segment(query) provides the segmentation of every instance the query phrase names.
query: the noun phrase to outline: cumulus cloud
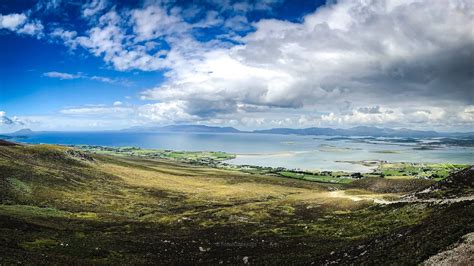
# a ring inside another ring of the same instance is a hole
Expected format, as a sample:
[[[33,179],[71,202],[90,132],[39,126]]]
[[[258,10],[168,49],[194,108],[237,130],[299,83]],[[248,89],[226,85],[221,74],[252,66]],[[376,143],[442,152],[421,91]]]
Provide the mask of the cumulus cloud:
[[[380,106],[376,106],[374,107],[362,107],[358,109],[358,112],[368,114],[380,114],[382,113],[380,109]]]
[[[129,107],[124,107],[113,105],[115,106],[93,107],[82,107],[76,108],[64,109],[59,112],[62,114],[68,115],[85,116],[120,116],[120,117],[127,116],[134,113],[135,111],[133,108]]]
[[[14,131],[20,129],[25,126],[25,124],[23,120],[15,116],[13,117],[9,117],[7,116],[5,111],[0,111],[0,132],[7,132]]]
[[[143,93],[143,98],[160,101],[183,100],[192,115],[207,114],[202,110],[193,111],[196,104],[205,103],[215,114],[233,112],[238,104],[250,104],[260,106],[294,108],[312,107],[320,111],[332,111],[322,120],[361,123],[384,123],[397,121],[402,117],[392,113],[380,113],[380,107],[355,110],[351,115],[337,114],[335,106],[342,105],[345,100],[355,105],[414,106],[436,109],[451,103],[472,104],[474,100],[473,90],[474,84],[474,39],[473,26],[474,10],[468,1],[339,1],[321,8],[305,17],[301,24],[272,19],[259,21],[253,25],[257,29],[243,38],[244,44],[227,49],[215,49],[206,53],[198,60],[190,61],[186,67],[172,68],[167,82]],[[410,114],[411,119],[430,120],[441,112],[419,110]]]
[[[188,121],[193,121],[197,119],[197,117],[192,115],[185,111],[187,107],[185,103],[181,101],[172,101],[170,102],[159,103],[151,104],[147,104],[140,107],[138,111],[140,117],[143,117],[157,123],[176,123]]]
[[[249,0],[239,1],[233,0],[229,1],[213,0],[207,1],[216,6],[221,12],[230,10],[236,12],[241,12],[246,13],[252,11],[271,11],[273,7],[277,6],[283,2],[283,0],[265,0],[255,1]]]
[[[108,4],[108,1],[106,0],[91,0],[82,6],[82,16],[86,18],[97,14],[106,8]]]
[[[73,74],[60,72],[52,71],[54,72],[49,72],[43,73],[43,76],[53,78],[57,78],[62,80],[75,79],[81,78],[81,75],[79,74]]]
[[[7,114],[3,111],[0,111],[0,124],[3,125],[9,125],[14,123],[13,120],[12,120],[5,115]]]
[[[174,102],[158,103],[136,106],[125,104],[120,101],[116,101],[111,105],[98,105],[86,106],[63,109],[58,112],[62,115],[70,117],[91,118],[100,119],[104,117],[114,120],[117,119],[135,120],[144,123],[153,123],[157,124],[186,122],[187,121],[199,121],[199,117],[190,115],[186,110],[187,106],[182,102],[178,101]]]
[[[94,26],[81,35],[75,31],[71,31],[60,28],[55,29],[50,35],[55,38],[62,39],[66,45],[74,50],[78,47],[84,48],[96,56],[103,57],[104,61],[120,71],[126,71],[134,69],[145,71],[152,71],[173,69],[189,64],[189,61],[198,60],[204,56],[204,52],[230,45],[217,40],[213,40],[206,42],[200,42],[194,37],[195,31],[205,28],[220,26],[235,30],[243,30],[249,28],[249,23],[244,16],[233,16],[225,20],[214,10],[209,10],[203,18],[193,23],[185,21],[183,12],[178,8],[170,8],[163,4],[154,2],[146,3],[143,7],[124,11],[120,11],[113,9],[102,15]],[[238,38],[229,33],[225,39],[233,39]]]
[[[183,21],[180,17],[174,14],[170,14],[166,9],[158,5],[150,5],[142,9],[136,9],[132,11],[131,16],[136,39],[139,41],[154,39],[162,37],[166,35],[175,34],[189,30],[189,25]]]
[[[111,78],[99,76],[91,76],[90,78],[91,80],[95,80],[100,81],[106,83],[115,83],[118,81],[116,80]]]
[[[14,31],[18,29],[19,27],[25,23],[27,19],[26,15],[22,14],[18,14],[14,13],[15,14],[1,15],[0,13],[0,29],[3,28]]]
[[[115,69],[123,71],[131,69],[137,69],[149,71],[163,68],[162,50],[149,55],[147,45],[143,44],[132,45],[130,36],[127,36],[126,31],[122,26],[124,22],[120,16],[116,11],[110,11],[99,18],[99,23],[94,27],[87,31],[87,35],[75,37],[72,41],[66,44],[73,48],[79,46],[87,49],[96,56],[102,56],[106,62],[113,65]],[[139,41],[146,39],[148,35],[153,35],[153,29],[150,30],[142,28]]]
[[[75,40],[76,35],[77,37],[77,32],[75,31],[69,31],[62,28],[56,28],[49,34],[53,39],[57,38],[62,40],[66,46],[67,46],[74,50],[77,46],[77,42]]]
[[[43,30],[44,28],[40,20],[35,20],[29,21],[27,16],[21,12],[21,14],[17,13],[11,13],[13,14],[4,15],[0,14],[0,29],[5,29],[16,32],[16,33],[30,35],[35,36],[39,38],[43,36]]]
[[[87,79],[108,83],[114,84],[119,82],[125,85],[129,84],[128,80],[120,79],[122,80],[107,77],[99,76],[89,76],[79,72],[80,73],[73,74],[69,73],[52,71],[53,72],[47,72],[43,73],[43,76],[51,78],[56,78],[62,80],[83,79]]]
[[[26,24],[20,29],[16,32],[23,34],[32,35],[40,37],[43,35],[43,30],[44,28],[42,24],[39,20],[36,20]]]
[[[165,71],[165,81],[140,93],[143,99],[157,102],[133,108],[133,113],[141,118],[157,121],[204,121],[263,125],[351,125],[364,124],[387,125],[441,125],[456,124],[468,127],[472,120],[474,76],[474,8],[470,0],[435,1],[421,0],[392,1],[350,0],[332,1],[296,22],[267,18],[250,24],[246,13],[258,10],[269,10],[281,1],[207,1],[215,10],[204,11],[196,7],[185,9],[176,8],[168,1],[145,1],[143,6],[129,9],[109,8],[106,0],[91,0],[81,8],[84,16],[97,16],[87,31],[78,32],[59,27],[50,32],[50,36],[61,40],[73,50],[80,47],[99,57],[116,70]],[[17,31],[33,22],[18,14],[12,14],[6,21],[3,15],[0,20],[1,27]],[[227,33],[207,41],[199,41],[194,34],[207,27],[226,29]],[[54,77],[65,79],[80,78],[78,74],[50,72]],[[104,77],[93,76],[88,78],[105,82],[111,81]],[[231,11],[233,15],[224,17],[220,14]],[[239,36],[238,31],[251,32]],[[91,112],[107,111],[96,109]],[[205,14],[198,19],[198,14]]]
[[[458,113],[458,115],[460,119],[462,122],[471,123],[471,126],[473,122],[474,124],[474,105],[470,105],[463,110]]]

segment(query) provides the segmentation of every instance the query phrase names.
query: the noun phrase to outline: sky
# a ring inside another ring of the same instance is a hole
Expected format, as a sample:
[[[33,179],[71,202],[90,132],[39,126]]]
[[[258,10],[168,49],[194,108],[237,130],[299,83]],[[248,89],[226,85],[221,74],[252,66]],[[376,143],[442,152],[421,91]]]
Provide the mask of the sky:
[[[5,0],[0,2],[0,132],[8,132],[24,128],[37,130],[80,131],[111,130],[140,126],[144,127],[174,124],[198,124],[218,126],[231,126],[241,129],[327,127],[346,128],[356,126],[370,126],[447,131],[474,131],[474,2],[470,0],[425,1],[421,0],[342,0],[338,1],[296,0],[265,0],[123,1],[101,0],[75,1],[50,0],[32,1]]]

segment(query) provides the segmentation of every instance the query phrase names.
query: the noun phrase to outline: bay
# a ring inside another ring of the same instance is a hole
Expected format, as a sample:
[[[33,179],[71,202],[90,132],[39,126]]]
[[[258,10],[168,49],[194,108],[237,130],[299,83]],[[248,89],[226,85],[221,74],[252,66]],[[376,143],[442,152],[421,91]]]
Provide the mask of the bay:
[[[187,151],[221,151],[236,154],[236,158],[227,162],[242,165],[252,165],[276,167],[283,167],[291,169],[341,171],[362,172],[369,172],[372,168],[348,161],[365,161],[380,160],[392,162],[435,163],[447,163],[474,164],[474,147],[440,146],[435,149],[417,150],[417,143],[394,143],[379,139],[370,143],[360,138],[346,138],[336,139],[329,137],[267,134],[233,133],[175,133],[97,132],[43,132],[33,134],[17,141],[29,143],[39,143],[73,145],[83,144],[90,145],[115,146],[131,146],[152,149],[161,149]],[[427,142],[433,140],[421,140]]]

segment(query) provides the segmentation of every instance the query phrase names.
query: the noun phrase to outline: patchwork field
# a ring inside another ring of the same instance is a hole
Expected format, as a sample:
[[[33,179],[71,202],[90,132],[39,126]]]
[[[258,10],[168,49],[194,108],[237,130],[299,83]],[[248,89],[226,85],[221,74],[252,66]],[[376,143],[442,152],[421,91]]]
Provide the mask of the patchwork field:
[[[118,154],[97,148],[94,154],[68,147],[45,145],[11,145],[7,143],[0,147],[0,264],[26,263],[83,264],[154,264],[178,263],[199,264],[241,263],[271,264],[382,263],[388,260],[400,264],[420,263],[432,256],[444,251],[474,229],[474,201],[466,200],[445,204],[436,204],[418,200],[386,204],[408,194],[436,185],[436,180],[369,177],[341,182],[333,182],[325,177],[315,178],[317,182],[311,182],[310,176],[299,177],[290,172],[281,173],[282,176],[215,167],[193,163],[183,153],[168,151],[139,152]],[[201,154],[195,152],[194,159],[208,161],[223,160],[230,155],[218,153]],[[474,179],[470,171],[465,178]]]

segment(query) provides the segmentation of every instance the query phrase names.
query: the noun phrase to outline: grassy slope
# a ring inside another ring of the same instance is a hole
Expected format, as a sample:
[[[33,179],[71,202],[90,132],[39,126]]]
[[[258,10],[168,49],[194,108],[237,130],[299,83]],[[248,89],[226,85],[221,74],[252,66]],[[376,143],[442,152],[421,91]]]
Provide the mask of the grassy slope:
[[[332,259],[331,252],[345,249],[351,254],[352,248],[379,239],[385,239],[395,233],[419,227],[428,222],[434,226],[439,222],[451,237],[441,241],[432,240],[427,232],[429,248],[420,248],[419,253],[407,253],[407,258],[397,258],[401,261],[419,262],[457,240],[457,236],[472,230],[472,211],[465,205],[453,206],[451,212],[464,212],[465,219],[446,224],[439,207],[420,204],[405,204],[394,206],[372,206],[371,201],[357,201],[330,197],[326,186],[298,180],[247,174],[241,172],[193,166],[175,161],[101,155],[86,155],[63,147],[42,145],[38,146],[0,146],[0,262],[11,263],[19,261],[34,263],[49,261],[60,263],[113,263],[126,261],[130,263],[177,262],[199,263],[242,262],[245,256],[252,262],[308,263],[314,261],[322,263]],[[384,258],[386,254],[374,252],[363,260],[368,262]],[[407,243],[396,241],[392,250],[409,249]],[[415,243],[424,247],[428,244]]]

